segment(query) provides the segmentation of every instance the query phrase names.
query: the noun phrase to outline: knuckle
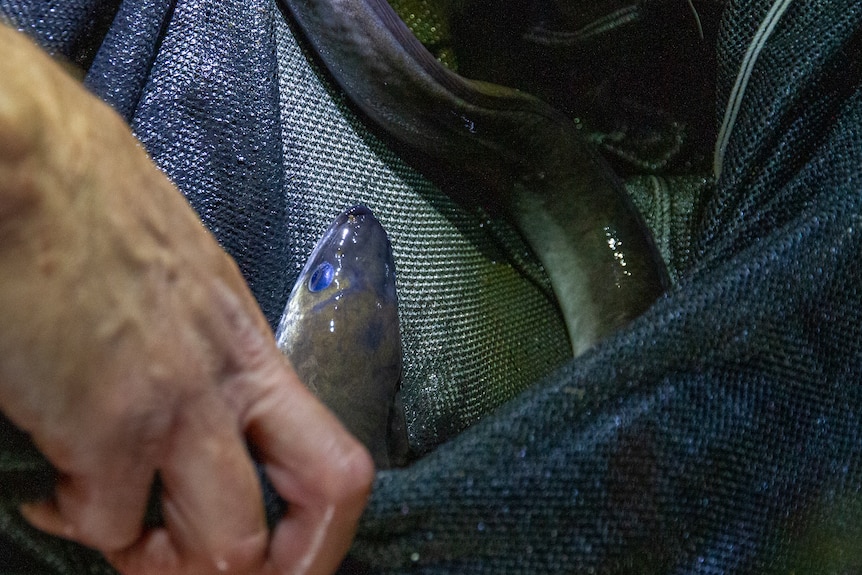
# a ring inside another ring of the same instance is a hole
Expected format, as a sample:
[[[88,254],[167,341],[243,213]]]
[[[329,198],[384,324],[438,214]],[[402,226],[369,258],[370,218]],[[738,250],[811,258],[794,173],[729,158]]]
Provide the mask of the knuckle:
[[[364,446],[353,438],[349,436],[349,441],[332,455],[324,464],[326,480],[320,483],[324,490],[322,494],[325,499],[334,503],[349,506],[364,504],[370,492],[375,475],[375,467],[370,454]]]

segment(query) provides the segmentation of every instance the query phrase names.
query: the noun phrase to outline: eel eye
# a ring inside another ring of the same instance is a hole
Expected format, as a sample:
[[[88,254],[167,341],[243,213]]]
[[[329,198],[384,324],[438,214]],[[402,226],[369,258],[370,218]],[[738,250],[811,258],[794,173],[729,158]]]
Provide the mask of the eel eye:
[[[322,262],[312,273],[308,281],[308,289],[312,292],[317,292],[326,289],[332,282],[334,278],[334,268],[329,262]]]

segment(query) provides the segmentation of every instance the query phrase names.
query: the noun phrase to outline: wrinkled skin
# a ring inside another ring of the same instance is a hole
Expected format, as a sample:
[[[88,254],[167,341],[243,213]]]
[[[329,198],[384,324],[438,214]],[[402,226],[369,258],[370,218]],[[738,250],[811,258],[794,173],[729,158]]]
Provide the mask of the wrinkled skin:
[[[347,550],[370,487],[374,467],[367,452],[299,382],[288,361],[278,352],[266,322],[232,260],[218,246],[181,195],[154,166],[118,116],[92,96],[20,34],[0,25],[0,294],[0,409],[29,435],[61,474],[52,499],[23,506],[24,517],[38,528],[98,549],[123,573],[331,573]],[[290,503],[288,511],[270,533],[266,528],[259,484],[245,441],[255,446],[277,491]],[[155,473],[161,477],[164,527],[144,531],[141,523]]]

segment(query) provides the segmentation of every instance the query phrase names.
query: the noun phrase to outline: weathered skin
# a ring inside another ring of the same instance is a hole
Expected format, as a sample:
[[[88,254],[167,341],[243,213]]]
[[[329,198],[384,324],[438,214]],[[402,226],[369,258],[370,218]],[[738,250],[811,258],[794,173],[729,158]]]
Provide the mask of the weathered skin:
[[[519,230],[545,268],[562,311],[575,355],[643,312],[667,288],[667,274],[650,235],[618,179],[582,138],[571,120],[534,97],[515,90],[464,79],[438,63],[416,39],[385,0],[284,0],[328,69],[356,105],[397,140],[453,170],[482,180],[491,191],[482,200],[489,209],[501,210]]]
[[[389,241],[383,228],[367,208],[358,205],[341,214],[328,229],[313,251],[293,289],[276,334],[277,345],[290,359],[300,378],[339,418],[346,428],[368,448],[378,469],[403,464],[408,447],[405,422],[399,391],[402,363],[394,264]]]

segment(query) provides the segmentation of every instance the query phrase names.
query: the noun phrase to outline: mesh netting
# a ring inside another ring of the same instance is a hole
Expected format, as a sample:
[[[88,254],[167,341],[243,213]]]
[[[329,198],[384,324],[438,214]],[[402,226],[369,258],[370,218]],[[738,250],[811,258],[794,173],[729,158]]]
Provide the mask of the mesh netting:
[[[330,220],[346,206],[362,202],[375,212],[391,238],[396,264],[404,356],[403,395],[412,445],[417,452],[427,452],[565,361],[569,351],[564,329],[546,285],[537,285],[532,279],[542,273],[537,264],[517,255],[528,250],[510,228],[475,211],[462,208],[408,166],[363,126],[317,69],[298,76],[290,71],[308,66],[308,55],[302,51],[283,18],[278,28],[282,113],[289,186],[288,197],[293,213],[301,214],[289,233],[298,249],[291,274],[295,276]],[[533,266],[529,273],[521,273],[525,265]],[[509,246],[517,250],[511,256],[505,251]]]
[[[288,292],[314,242],[335,214],[357,201],[371,206],[392,237],[396,260],[405,357],[404,388],[411,442],[424,457],[408,468],[380,473],[351,555],[354,562],[381,572],[468,573],[721,573],[849,572],[862,565],[857,542],[862,521],[862,419],[859,414],[862,341],[858,284],[862,121],[862,6],[850,0],[826,4],[769,0],[730,2],[724,7],[715,45],[719,176],[715,183],[695,152],[679,163],[629,162],[627,186],[651,227],[675,284],[642,318],[573,362],[565,363],[568,343],[542,271],[507,224],[455,203],[405,163],[362,122],[297,40],[294,26],[273,2],[45,2],[0,2],[0,10],[50,48],[81,62],[93,58],[87,84],[125,116],[161,168],[170,175],[242,268],[271,323],[277,321]],[[656,130],[635,134],[631,110],[653,110],[664,83],[639,81],[651,97],[614,118],[586,117],[597,130],[591,137],[618,160],[684,133],[672,113],[644,115]],[[27,569],[58,573],[111,572],[94,554],[30,530],[7,504],[0,513],[0,530],[34,562]],[[629,2],[590,3],[589,19],[616,14],[612,45],[649,61],[650,28],[667,7],[689,14],[686,2]],[[51,477],[48,469],[12,429],[3,428],[4,499],[13,502],[36,477]],[[566,13],[539,9],[531,33],[548,39]],[[664,63],[668,77],[686,59]],[[701,2],[717,16],[719,2]]]

